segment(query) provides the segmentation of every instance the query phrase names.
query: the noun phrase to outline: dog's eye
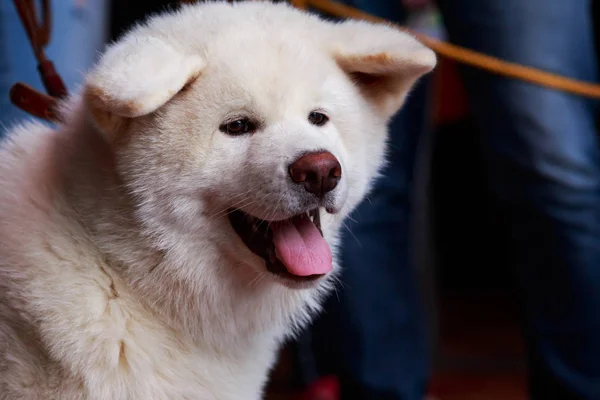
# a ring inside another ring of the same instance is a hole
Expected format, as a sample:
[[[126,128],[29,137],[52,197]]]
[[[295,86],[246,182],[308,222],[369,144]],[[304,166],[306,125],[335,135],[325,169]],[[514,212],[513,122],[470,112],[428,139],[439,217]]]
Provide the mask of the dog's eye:
[[[311,124],[318,126],[322,126],[327,123],[329,119],[325,114],[316,111],[312,111],[309,115],[308,119]]]
[[[240,135],[254,132],[256,129],[256,124],[251,121],[250,119],[246,118],[236,120],[232,121],[222,124],[219,128],[221,132],[226,133],[230,135]]]

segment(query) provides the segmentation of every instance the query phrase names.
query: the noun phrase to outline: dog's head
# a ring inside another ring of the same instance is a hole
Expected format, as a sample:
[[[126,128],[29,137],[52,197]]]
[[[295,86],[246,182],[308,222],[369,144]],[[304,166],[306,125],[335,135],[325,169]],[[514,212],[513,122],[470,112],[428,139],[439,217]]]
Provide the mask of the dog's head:
[[[138,215],[147,234],[166,250],[197,240],[200,246],[215,245],[251,275],[265,274],[291,287],[309,287],[333,269],[331,251],[341,221],[365,195],[383,163],[388,119],[399,109],[416,79],[433,68],[436,56],[410,36],[391,27],[353,21],[341,23],[326,22],[283,5],[251,2],[232,5],[214,2],[184,8],[179,12],[153,18],[110,47],[87,80],[84,95],[90,115],[116,151],[118,172],[133,197]]]

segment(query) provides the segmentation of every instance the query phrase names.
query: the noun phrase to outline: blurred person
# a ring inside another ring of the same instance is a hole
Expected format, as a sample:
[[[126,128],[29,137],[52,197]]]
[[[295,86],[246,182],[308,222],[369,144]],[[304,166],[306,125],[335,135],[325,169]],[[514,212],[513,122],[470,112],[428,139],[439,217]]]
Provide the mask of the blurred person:
[[[108,0],[51,0],[51,23],[50,42],[46,49],[46,55],[54,64],[69,90],[75,90],[82,81],[84,72],[96,61],[98,55],[104,44],[108,29],[107,18]],[[5,128],[32,116],[13,105],[9,99],[9,91],[14,83],[23,82],[46,94],[37,69],[37,63],[23,25],[12,0],[0,1],[0,123]],[[39,1],[33,1],[37,8],[40,12]]]
[[[522,292],[522,301],[530,370],[530,390],[532,398],[538,400],[600,399],[600,227],[600,151],[595,123],[596,101],[570,94],[464,67],[462,72],[471,107],[482,136],[482,151],[485,157],[488,186],[496,202],[509,216],[511,254]],[[590,82],[598,82],[597,57],[594,45],[594,29],[591,11],[592,0],[438,0],[450,39],[456,44],[506,60]]]
[[[461,70],[469,96],[471,109],[479,125],[486,162],[487,183],[495,201],[509,216],[511,254],[519,277],[529,358],[531,397],[536,400],[600,400],[600,180],[600,158],[595,120],[596,101],[463,66]],[[410,247],[409,226],[413,208],[410,202],[416,144],[423,128],[424,97],[417,91],[391,126],[392,150],[388,169],[369,199],[360,206],[344,240],[342,287],[330,298],[322,317],[308,336],[314,349],[316,368],[319,374],[336,373],[341,379],[342,399],[419,400],[423,398],[430,367],[424,320]],[[503,59],[591,82],[598,82],[591,0],[555,0],[537,1],[509,0],[439,0],[439,4],[451,42]],[[348,4],[397,22],[403,18],[400,1],[347,0]]]

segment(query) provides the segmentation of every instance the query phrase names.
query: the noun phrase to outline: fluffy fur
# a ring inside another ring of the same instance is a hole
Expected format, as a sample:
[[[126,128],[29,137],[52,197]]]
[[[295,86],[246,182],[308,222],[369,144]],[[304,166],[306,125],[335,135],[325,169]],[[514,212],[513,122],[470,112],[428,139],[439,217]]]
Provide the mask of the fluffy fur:
[[[240,4],[202,3],[152,18],[109,47],[87,79],[81,94],[73,96],[64,107],[64,123],[54,130],[32,121],[13,130],[0,150],[0,399],[124,399],[191,399],[246,400],[259,398],[280,342],[307,323],[330,286],[335,272],[313,284],[295,285],[284,282],[266,271],[263,260],[251,253],[232,229],[225,211],[233,206],[265,220],[280,220],[306,210],[287,174],[287,166],[304,151],[328,150],[338,158],[343,168],[343,178],[328,201],[334,215],[321,210],[324,235],[335,254],[338,232],[345,216],[361,201],[383,164],[388,119],[400,108],[412,84],[435,65],[435,55],[410,36],[390,27],[360,22],[331,23],[282,5],[248,1]],[[243,115],[261,122],[256,134],[232,137],[218,130],[223,121]],[[323,110],[331,120],[323,127],[311,125],[306,118],[313,109]]]

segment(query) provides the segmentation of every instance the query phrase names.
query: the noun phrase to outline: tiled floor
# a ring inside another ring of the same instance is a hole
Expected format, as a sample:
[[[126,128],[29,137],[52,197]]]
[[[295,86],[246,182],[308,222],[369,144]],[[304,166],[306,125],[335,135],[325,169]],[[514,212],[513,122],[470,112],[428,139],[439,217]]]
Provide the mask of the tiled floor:
[[[483,293],[471,293],[458,295],[445,295],[440,302],[440,339],[437,367],[431,383],[431,398],[438,400],[526,400],[526,380],[523,345],[520,336],[516,308],[510,299],[502,295]],[[291,372],[284,358],[275,378],[277,384],[267,398],[271,400],[286,399],[295,400],[295,393],[285,389],[287,377]]]

